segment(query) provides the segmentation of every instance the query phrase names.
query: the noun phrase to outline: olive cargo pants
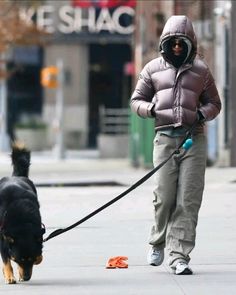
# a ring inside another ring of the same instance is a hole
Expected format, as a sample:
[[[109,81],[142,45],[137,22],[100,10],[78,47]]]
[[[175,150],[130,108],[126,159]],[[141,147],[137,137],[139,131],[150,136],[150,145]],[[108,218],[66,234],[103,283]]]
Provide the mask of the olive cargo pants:
[[[180,149],[180,153],[175,155],[155,174],[156,180],[156,187],[154,193],[154,200],[153,200],[155,220],[155,224],[152,228],[149,243],[159,249],[166,247],[168,252],[169,257],[168,262],[171,267],[175,267],[176,263],[182,260],[188,262],[190,259],[189,255],[195,245],[196,229],[198,218],[198,214],[201,204],[204,186],[204,180],[206,164],[206,139],[204,134],[193,135],[193,146],[188,150]],[[176,149],[183,139],[183,137],[170,137],[164,134],[158,132],[155,137],[154,142],[153,158],[154,166],[158,165],[172,153]]]

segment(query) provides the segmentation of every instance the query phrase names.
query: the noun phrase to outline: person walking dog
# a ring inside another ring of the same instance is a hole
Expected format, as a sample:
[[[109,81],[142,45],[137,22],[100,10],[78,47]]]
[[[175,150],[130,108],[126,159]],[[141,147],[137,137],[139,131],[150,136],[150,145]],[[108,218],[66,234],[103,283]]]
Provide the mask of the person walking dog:
[[[151,230],[149,243],[151,248],[146,259],[150,265],[157,266],[161,265],[164,259],[164,248],[168,254],[168,264],[175,274],[180,275],[192,274],[192,270],[189,266],[190,259],[189,255],[195,246],[196,230],[199,210],[201,205],[204,186],[204,177],[206,166],[207,149],[204,131],[204,122],[212,120],[218,115],[221,109],[221,101],[212,75],[203,58],[197,55],[197,39],[191,21],[186,15],[174,15],[167,20],[160,38],[159,48],[161,56],[154,59],[145,65],[141,72],[130,102],[132,111],[144,118],[155,118],[155,130],[156,134],[154,139],[153,158],[154,167],[158,165],[165,159],[177,148],[192,125],[198,120],[198,124],[192,133],[193,146],[187,150],[181,148],[179,154],[175,154],[155,175],[156,183],[153,199],[155,222]]]

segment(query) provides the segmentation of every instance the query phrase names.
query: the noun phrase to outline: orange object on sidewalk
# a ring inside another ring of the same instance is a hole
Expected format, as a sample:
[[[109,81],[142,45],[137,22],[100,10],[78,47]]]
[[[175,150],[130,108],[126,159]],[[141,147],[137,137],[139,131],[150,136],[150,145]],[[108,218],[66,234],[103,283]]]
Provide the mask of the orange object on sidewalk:
[[[108,261],[106,265],[107,270],[108,269],[123,268],[128,268],[128,263],[124,262],[129,259],[127,258],[129,257],[123,256],[117,256],[115,257],[111,257]]]

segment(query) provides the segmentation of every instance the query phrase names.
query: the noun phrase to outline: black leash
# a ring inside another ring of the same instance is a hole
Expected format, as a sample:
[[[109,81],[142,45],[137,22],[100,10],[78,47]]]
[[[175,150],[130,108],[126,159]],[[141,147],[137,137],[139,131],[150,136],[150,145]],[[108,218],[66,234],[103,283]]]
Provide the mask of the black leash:
[[[45,242],[72,229],[77,226],[81,224],[92,217],[111,205],[129,193],[142,184],[147,180],[158,170],[163,166],[171,159],[174,154],[178,154],[180,149],[188,138],[190,138],[192,133],[198,122],[198,120],[197,119],[188,131],[187,131],[186,135],[179,145],[169,156],[169,157],[162,162],[157,166],[155,167],[143,177],[127,189],[116,197],[111,200],[95,210],[83,218],[71,225],[67,227],[62,229],[58,229],[52,232],[48,237],[43,240],[43,242]]]

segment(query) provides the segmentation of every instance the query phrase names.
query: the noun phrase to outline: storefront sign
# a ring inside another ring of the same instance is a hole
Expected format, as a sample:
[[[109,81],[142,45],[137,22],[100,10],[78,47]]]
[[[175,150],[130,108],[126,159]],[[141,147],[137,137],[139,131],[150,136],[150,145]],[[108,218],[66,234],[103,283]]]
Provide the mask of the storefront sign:
[[[108,8],[103,8],[97,11],[95,7],[91,7],[84,9],[79,7],[65,6],[61,6],[58,11],[55,6],[45,5],[37,8],[37,9],[32,7],[21,12],[21,16],[29,22],[34,18],[36,19],[36,23],[38,27],[45,30],[50,33],[60,32],[60,33],[66,34],[86,32],[91,33],[99,33],[102,31],[106,31],[112,34],[117,33],[125,35],[133,33],[134,29],[132,22],[135,12],[134,8],[127,6],[120,6],[112,10]]]
[[[136,5],[136,0],[71,0],[72,2],[72,6],[77,7],[81,7],[85,8],[92,7],[92,6],[102,8],[106,7],[108,8],[112,8],[120,6],[124,6],[135,7]]]

